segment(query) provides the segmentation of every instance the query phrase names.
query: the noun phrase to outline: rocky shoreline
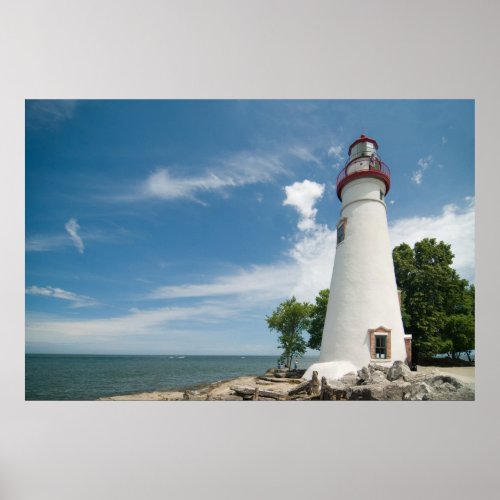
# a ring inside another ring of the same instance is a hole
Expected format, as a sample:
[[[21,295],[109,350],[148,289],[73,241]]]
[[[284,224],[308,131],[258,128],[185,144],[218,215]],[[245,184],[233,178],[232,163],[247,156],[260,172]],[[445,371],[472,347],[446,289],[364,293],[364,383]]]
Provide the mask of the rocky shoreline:
[[[470,401],[475,399],[475,384],[465,377],[454,376],[437,368],[426,368],[421,371],[411,371],[404,362],[396,361],[391,368],[375,364],[364,367],[356,373],[352,372],[337,380],[327,381],[324,377],[320,382],[315,371],[312,380],[306,381],[300,378],[305,370],[290,371],[279,369],[269,369],[264,376],[248,376],[214,383],[191,390],[177,391],[159,391],[119,396],[104,397],[99,400],[211,401],[234,401],[257,400],[261,401],[328,400],[418,401],[423,400],[445,401],[462,400]]]

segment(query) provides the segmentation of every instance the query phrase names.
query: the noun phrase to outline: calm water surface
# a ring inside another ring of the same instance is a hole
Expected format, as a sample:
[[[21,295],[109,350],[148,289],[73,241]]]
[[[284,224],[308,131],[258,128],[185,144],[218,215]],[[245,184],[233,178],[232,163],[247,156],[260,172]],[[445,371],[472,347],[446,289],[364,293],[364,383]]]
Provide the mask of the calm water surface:
[[[268,369],[276,366],[277,356],[165,356],[89,355],[58,355],[26,354],[25,359],[25,400],[95,400],[99,397],[159,390],[185,389],[208,383],[245,375],[261,375]],[[298,368],[305,368],[317,360],[316,356],[301,359]]]

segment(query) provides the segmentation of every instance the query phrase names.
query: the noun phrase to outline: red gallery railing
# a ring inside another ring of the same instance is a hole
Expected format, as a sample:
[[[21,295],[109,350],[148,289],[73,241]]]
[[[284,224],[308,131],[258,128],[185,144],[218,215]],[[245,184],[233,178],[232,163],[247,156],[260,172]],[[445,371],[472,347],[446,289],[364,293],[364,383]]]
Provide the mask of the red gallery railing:
[[[349,160],[345,166],[338,175],[336,185],[338,198],[341,200],[341,192],[343,188],[347,183],[356,178],[365,177],[376,177],[383,181],[386,187],[386,195],[390,188],[390,169],[384,162],[377,158],[374,161],[367,157],[362,159],[368,163],[368,166],[348,173],[349,166],[356,164],[359,157],[352,160]]]

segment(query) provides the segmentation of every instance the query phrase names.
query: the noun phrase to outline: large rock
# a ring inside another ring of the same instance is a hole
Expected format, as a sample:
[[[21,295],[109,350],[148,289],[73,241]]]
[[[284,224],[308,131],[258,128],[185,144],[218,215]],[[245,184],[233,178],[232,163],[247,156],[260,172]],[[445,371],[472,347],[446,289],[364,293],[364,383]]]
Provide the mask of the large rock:
[[[393,364],[388,371],[387,378],[389,381],[393,381],[402,378],[404,379],[405,376],[411,376],[411,371],[409,367],[402,361],[397,360]]]
[[[372,384],[374,385],[360,385],[347,388],[346,395],[347,400],[373,400],[380,401],[385,399],[384,386],[378,385]]]
[[[454,377],[449,375],[441,374],[431,375],[426,379],[426,383],[430,385],[433,388],[439,390],[441,389],[448,390],[448,386],[453,387],[455,391],[465,386],[461,381]]]
[[[465,384],[462,388],[453,390],[454,386],[445,382],[438,390],[434,390],[429,399],[437,401],[471,401],[475,400],[475,393],[473,385]]]
[[[385,384],[389,384],[389,382],[386,377],[384,373],[381,371],[374,371],[370,374],[370,378],[362,383],[363,385],[372,384],[379,384],[383,385]]]
[[[349,372],[343,376],[339,379],[341,383],[345,384],[347,386],[352,386],[356,385],[357,380],[357,376],[355,372]]]
[[[369,369],[372,374],[375,371],[379,371],[387,375],[389,368],[390,367],[374,363],[370,363],[368,366]]]
[[[355,382],[359,385],[370,380],[371,374],[370,370],[366,367],[364,367],[357,371],[357,382]]]
[[[403,397],[404,400],[417,401],[427,400],[431,399],[432,389],[427,383],[423,382],[419,382],[412,384],[405,390]]]
[[[387,384],[384,388],[385,399],[392,401],[399,401],[403,400],[404,393],[410,388],[411,384],[402,380],[397,380]]]

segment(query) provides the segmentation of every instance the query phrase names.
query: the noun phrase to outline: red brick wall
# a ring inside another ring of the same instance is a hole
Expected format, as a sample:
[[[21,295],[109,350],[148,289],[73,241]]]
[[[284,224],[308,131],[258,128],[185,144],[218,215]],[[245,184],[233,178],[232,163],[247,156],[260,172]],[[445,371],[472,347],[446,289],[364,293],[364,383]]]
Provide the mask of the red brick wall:
[[[404,339],[405,343],[406,352],[408,364],[410,364],[410,366],[412,361],[411,350],[411,345],[412,339],[407,337],[407,338]]]

